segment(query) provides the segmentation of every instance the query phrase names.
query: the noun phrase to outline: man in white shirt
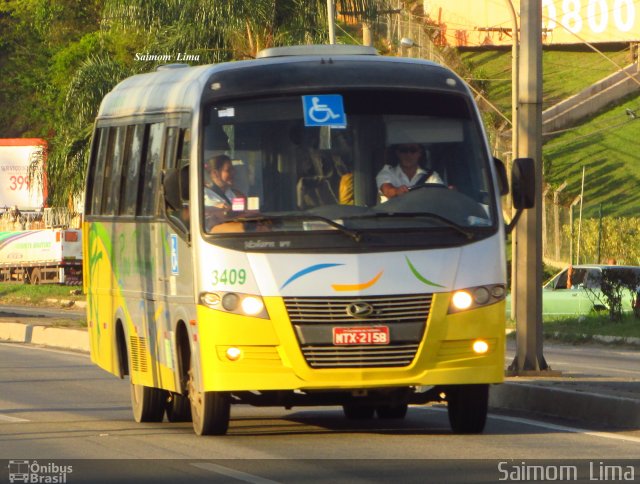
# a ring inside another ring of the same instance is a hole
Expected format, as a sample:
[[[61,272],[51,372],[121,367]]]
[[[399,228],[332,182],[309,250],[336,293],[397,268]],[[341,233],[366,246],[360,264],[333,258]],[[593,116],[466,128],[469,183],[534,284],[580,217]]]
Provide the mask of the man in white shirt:
[[[222,220],[226,213],[232,210],[236,210],[234,203],[234,199],[245,198],[244,194],[232,188],[233,183],[234,171],[233,165],[231,159],[225,155],[219,155],[207,161],[205,165],[205,171],[209,171],[210,178],[205,185],[204,190],[204,196],[206,229],[209,230],[214,225]],[[240,205],[244,206],[244,200]]]
[[[376,177],[376,183],[382,195],[389,199],[407,193],[409,189],[418,183],[430,183],[445,184],[437,172],[431,170],[427,171],[420,166],[420,162],[426,161],[426,157],[424,149],[419,143],[409,143],[396,145],[392,149],[392,154],[395,154],[398,163],[394,166],[388,164],[383,167]]]

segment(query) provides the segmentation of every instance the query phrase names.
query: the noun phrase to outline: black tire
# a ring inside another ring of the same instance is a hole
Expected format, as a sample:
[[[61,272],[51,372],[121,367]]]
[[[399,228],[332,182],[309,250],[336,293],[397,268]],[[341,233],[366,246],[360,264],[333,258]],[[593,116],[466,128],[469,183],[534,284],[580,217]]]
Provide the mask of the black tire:
[[[488,409],[489,384],[478,384],[476,385],[460,385],[449,387],[447,391],[448,411],[449,422],[454,433],[461,434],[473,434],[482,433],[485,426]]]
[[[165,404],[167,397],[166,391],[159,389],[131,383],[131,400],[134,419],[137,423],[144,422],[162,422],[165,410]]]
[[[229,394],[222,392],[203,392],[197,391],[195,383],[194,373],[191,368],[189,371],[188,390],[188,396],[190,403],[191,415],[194,432],[198,435],[223,435],[227,433],[230,417],[230,399]]]
[[[374,418],[375,407],[371,405],[361,404],[344,404],[343,409],[345,417],[350,420],[365,420]]]
[[[408,404],[397,404],[393,405],[384,405],[376,407],[376,411],[378,418],[383,419],[404,419],[406,415],[408,408]]]
[[[191,412],[190,401],[187,396],[176,393],[170,393],[166,400],[165,409],[166,415],[169,422],[186,422],[191,421]]]

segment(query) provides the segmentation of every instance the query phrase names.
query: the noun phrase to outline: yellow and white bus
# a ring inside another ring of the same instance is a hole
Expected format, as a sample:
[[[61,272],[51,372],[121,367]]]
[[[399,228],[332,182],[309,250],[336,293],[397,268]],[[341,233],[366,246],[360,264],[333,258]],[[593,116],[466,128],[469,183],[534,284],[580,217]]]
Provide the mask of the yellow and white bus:
[[[194,67],[171,65],[123,80],[103,99],[96,122],[87,179],[84,233],[84,272],[92,361],[121,378],[129,375],[135,421],[192,421],[197,435],[227,433],[231,404],[294,406],[305,405],[341,405],[347,419],[404,418],[408,405],[446,400],[453,431],[474,434],[484,429],[490,384],[502,382],[504,366],[505,229],[499,199],[508,190],[504,165],[492,158],[476,105],[466,84],[450,70],[428,61],[378,56],[372,48],[353,46],[301,46],[267,49],[254,60]],[[375,179],[382,168],[398,170],[392,158],[409,144],[420,151],[421,174],[439,174],[438,183],[418,183],[396,198],[382,197]],[[220,154],[231,160],[234,192],[215,208],[209,202],[212,163]],[[516,160],[516,208],[527,208],[532,202],[530,171],[531,160]]]

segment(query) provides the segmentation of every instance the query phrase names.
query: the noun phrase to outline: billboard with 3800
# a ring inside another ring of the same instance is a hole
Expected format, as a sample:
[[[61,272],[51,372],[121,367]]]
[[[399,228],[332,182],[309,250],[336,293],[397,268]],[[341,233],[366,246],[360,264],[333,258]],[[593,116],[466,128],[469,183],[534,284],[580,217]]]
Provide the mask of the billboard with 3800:
[[[610,42],[631,42],[640,41],[640,0],[542,0],[542,18],[543,40],[544,44],[566,44]],[[498,2],[470,0],[459,0],[452,2],[445,0],[432,0],[424,3],[426,15],[439,22],[444,38],[449,45],[468,46],[493,45],[511,45],[512,16],[508,2]],[[520,0],[512,0],[516,15],[520,10]]]

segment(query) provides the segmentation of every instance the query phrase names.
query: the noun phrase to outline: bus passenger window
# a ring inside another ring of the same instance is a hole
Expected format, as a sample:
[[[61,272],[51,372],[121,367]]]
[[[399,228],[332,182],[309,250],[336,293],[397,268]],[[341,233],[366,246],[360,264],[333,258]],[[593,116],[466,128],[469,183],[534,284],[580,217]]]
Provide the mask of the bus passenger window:
[[[104,170],[109,132],[109,128],[101,128],[96,132],[100,139],[96,142],[98,145],[97,153],[92,161],[92,164],[90,180],[93,180],[91,187],[92,192],[91,197],[90,213],[94,215],[100,214],[101,208],[102,195],[104,175]]]
[[[145,136],[147,130],[144,124],[128,127],[131,132],[128,136],[126,150],[127,166],[123,168],[123,178],[120,208],[120,214],[132,216],[136,214],[136,208],[141,191],[140,186],[140,168]]]
[[[175,162],[169,159],[166,162],[176,166],[181,170],[187,170],[179,175],[182,177],[181,184],[186,183],[186,188],[188,191],[188,171],[190,151],[190,129],[181,129],[178,135]],[[166,204],[166,213],[167,217],[179,231],[189,234],[190,228],[190,215],[189,198],[188,194],[182,193],[181,196],[182,203],[180,208],[176,209]]]
[[[142,199],[141,204],[138,208],[137,215],[156,215],[157,205],[158,186],[160,178],[161,162],[161,154],[164,125],[161,123],[150,125],[146,156],[143,162],[144,165],[142,191]]]

